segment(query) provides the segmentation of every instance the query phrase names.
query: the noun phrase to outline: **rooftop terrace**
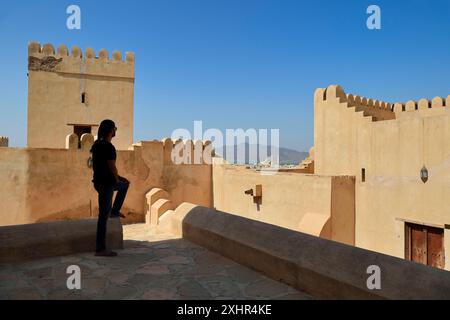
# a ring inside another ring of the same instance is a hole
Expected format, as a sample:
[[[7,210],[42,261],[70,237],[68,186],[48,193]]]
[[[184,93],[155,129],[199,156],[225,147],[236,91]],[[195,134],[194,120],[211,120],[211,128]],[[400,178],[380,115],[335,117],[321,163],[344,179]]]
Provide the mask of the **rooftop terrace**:
[[[124,225],[124,250],[118,250],[118,256],[114,258],[96,257],[91,252],[59,257],[48,258],[18,263],[0,264],[0,299],[186,299],[190,300],[205,299],[311,299],[311,296],[301,292],[288,285],[278,282],[186,240],[170,234],[157,234],[148,231],[144,224]],[[69,290],[66,286],[66,280],[71,275],[66,273],[66,268],[70,265],[78,265],[81,270],[81,290]]]

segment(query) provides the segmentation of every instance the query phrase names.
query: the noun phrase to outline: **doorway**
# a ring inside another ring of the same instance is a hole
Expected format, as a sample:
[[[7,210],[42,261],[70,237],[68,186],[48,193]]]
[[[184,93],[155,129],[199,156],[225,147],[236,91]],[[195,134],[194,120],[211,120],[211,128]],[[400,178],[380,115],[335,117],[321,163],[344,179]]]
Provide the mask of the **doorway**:
[[[444,269],[445,264],[444,241],[444,229],[440,228],[410,223],[405,223],[405,256],[408,260],[441,269]]]

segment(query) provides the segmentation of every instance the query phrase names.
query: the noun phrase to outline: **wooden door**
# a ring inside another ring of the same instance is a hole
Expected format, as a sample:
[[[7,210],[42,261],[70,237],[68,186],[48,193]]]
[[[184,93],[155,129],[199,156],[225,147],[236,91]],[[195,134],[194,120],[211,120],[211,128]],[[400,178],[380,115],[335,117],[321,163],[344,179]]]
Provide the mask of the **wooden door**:
[[[422,225],[410,224],[406,224],[406,258],[412,261],[434,267],[443,269],[445,264],[444,253],[444,229],[432,227]]]
[[[426,229],[424,226],[412,225],[410,233],[411,235],[411,260],[418,263],[427,264],[427,244]]]
[[[445,264],[444,255],[444,245],[443,241],[444,239],[443,235],[444,235],[443,229],[435,228],[429,228],[427,231],[427,255],[428,265],[438,268],[443,269]]]

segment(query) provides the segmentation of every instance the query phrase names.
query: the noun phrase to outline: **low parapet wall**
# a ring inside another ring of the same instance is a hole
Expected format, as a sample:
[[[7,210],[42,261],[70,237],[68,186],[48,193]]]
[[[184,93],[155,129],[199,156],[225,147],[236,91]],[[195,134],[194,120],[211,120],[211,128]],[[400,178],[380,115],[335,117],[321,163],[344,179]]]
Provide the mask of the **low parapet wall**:
[[[88,159],[91,155],[87,149],[0,148],[0,219],[0,225],[11,225],[60,220],[68,220],[92,218],[98,216],[98,196],[92,184],[92,169],[89,165]],[[143,141],[131,146],[129,150],[118,150],[116,164],[120,175],[130,180],[130,186],[121,212],[126,216],[125,223],[145,222],[145,196],[147,192],[156,187],[166,190],[175,206],[186,201],[205,206],[212,206],[212,166],[206,163],[196,164],[190,162],[174,164],[170,158],[171,151],[177,143],[167,139],[163,141]],[[203,150],[206,156],[211,148],[209,142],[197,141],[197,150]]]
[[[208,249],[265,274],[274,279],[284,282],[321,299],[450,299],[450,272],[421,265],[393,257],[319,238],[261,222],[198,206],[185,203],[178,207],[171,217],[173,230],[179,229],[183,237]],[[379,266],[381,270],[381,289],[369,290],[366,285],[370,274],[366,270],[373,265]]]
[[[0,227],[0,263],[15,262],[54,256],[60,256],[82,252],[95,252],[97,219],[87,219],[89,220],[63,221],[31,224]],[[107,247],[111,249],[118,249],[123,248],[123,233],[122,226],[119,219],[109,219],[107,229]]]

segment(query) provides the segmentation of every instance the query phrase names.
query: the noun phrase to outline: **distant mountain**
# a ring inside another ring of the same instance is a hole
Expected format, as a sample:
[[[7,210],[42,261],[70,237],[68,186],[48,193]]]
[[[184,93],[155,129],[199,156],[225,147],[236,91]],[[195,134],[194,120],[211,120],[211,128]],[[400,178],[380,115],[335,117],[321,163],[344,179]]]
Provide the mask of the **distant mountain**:
[[[218,154],[229,162],[235,164],[255,164],[254,161],[250,162],[249,155],[250,145],[247,143],[234,146],[234,159],[228,159],[227,155],[232,151],[233,146],[224,146],[224,148],[220,148],[223,150],[215,149],[216,154]],[[301,152],[296,150],[280,147],[279,150],[279,157],[280,165],[297,165],[309,155],[308,152]],[[245,160],[238,163],[237,154],[238,146],[242,148],[242,145],[245,149]],[[259,146],[265,149],[269,158],[271,155],[271,150],[270,146]],[[265,159],[260,159],[258,146],[256,146],[257,152],[257,163],[264,161]]]

